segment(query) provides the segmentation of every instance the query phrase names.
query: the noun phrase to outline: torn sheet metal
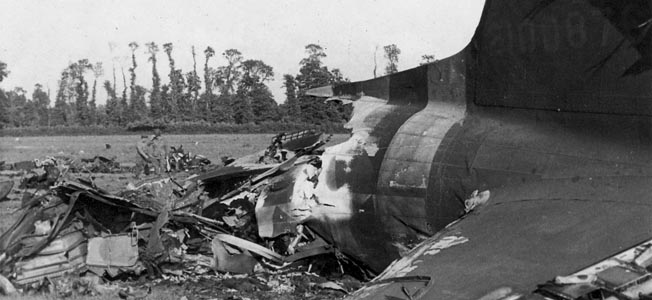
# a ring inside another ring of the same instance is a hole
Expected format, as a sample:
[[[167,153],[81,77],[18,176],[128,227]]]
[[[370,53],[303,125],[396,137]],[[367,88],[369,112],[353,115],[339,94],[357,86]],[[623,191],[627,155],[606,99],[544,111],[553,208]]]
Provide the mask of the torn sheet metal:
[[[270,165],[252,164],[250,165],[247,164],[243,165],[231,165],[223,167],[193,175],[187,178],[187,180],[196,180],[205,182],[209,183],[222,181],[237,177],[247,177],[258,174],[262,173],[267,170],[271,169],[275,165]]]
[[[11,191],[13,187],[14,183],[13,181],[4,181],[0,182],[0,201],[5,200],[5,199],[9,194]]]
[[[652,275],[647,268],[651,262],[640,263],[650,258],[646,252],[652,247],[652,240],[648,240],[572,274],[556,276],[553,280],[540,284],[533,293],[546,296],[551,299],[576,299],[603,295],[603,297],[627,297],[627,299],[645,299],[645,295],[652,295]]]
[[[295,232],[295,227],[301,222],[312,215],[312,208],[319,205],[314,195],[315,182],[318,172],[317,168],[308,163],[295,166],[285,173],[270,180],[268,187],[264,190],[258,198],[256,204],[256,218],[258,225],[258,234],[262,237],[273,238],[285,233]]]
[[[280,148],[294,152],[307,148],[320,142],[322,138],[322,133],[318,131],[314,130],[305,130],[301,131],[288,133],[282,133],[278,135],[273,138],[273,143],[277,142]]]
[[[47,246],[38,252],[38,255],[46,255],[58,253],[63,252],[72,248],[86,241],[87,239],[82,231],[83,230],[75,230],[67,233],[63,233],[56,239],[47,244]],[[45,235],[27,235],[22,238],[21,242],[24,248],[29,248],[34,246],[46,239],[48,237]]]
[[[536,185],[529,185],[527,194],[534,198],[507,201],[504,197],[512,197],[517,187],[492,191],[492,200],[486,205],[445,229],[441,233],[430,239],[388,268],[376,280],[404,276],[431,276],[433,283],[424,299],[477,299],[502,286],[508,286],[513,294],[528,294],[534,291],[537,284],[542,284],[558,276],[571,274],[586,267],[587,272],[576,273],[582,275],[597,274],[620,263],[633,261],[645,251],[649,241],[594,268],[587,268],[598,261],[621,252],[625,245],[638,245],[643,237],[649,238],[649,230],[652,226],[652,220],[646,216],[651,213],[645,197],[630,198],[630,194],[619,192],[638,190],[642,196],[652,192],[651,178],[628,178],[618,183],[619,189],[588,199],[577,199],[579,190],[565,198],[558,196],[547,198],[538,197]],[[353,299],[374,299],[386,295],[401,296],[401,285],[397,283],[380,287]],[[588,190],[605,185],[613,178],[603,178],[598,181],[594,178],[591,182],[577,182]],[[547,188],[557,185],[552,182],[538,184]],[[452,246],[442,250],[439,244],[443,242]],[[473,272],[463,272],[459,270],[476,270]]]
[[[15,283],[21,285],[39,281],[46,277],[56,277],[71,272],[84,265],[85,259],[87,252],[87,243],[81,243],[74,247],[61,252],[47,255],[39,255],[32,259],[22,262],[17,262],[14,268],[15,276]]]
[[[323,86],[325,87],[314,88],[307,91],[306,94],[312,96],[324,98],[329,98],[333,96],[334,96],[333,90],[333,86]]]
[[[0,293],[1,293],[8,296],[12,296],[18,293],[17,292],[17,291],[12,283],[4,276],[0,275]]]
[[[86,258],[86,264],[90,266],[106,268],[119,267],[131,267],[135,266],[138,260],[138,237],[130,233],[128,234],[112,235],[92,238],[88,240],[88,254]]]
[[[252,257],[250,253],[246,250],[240,253],[230,253],[220,238],[215,237],[211,243],[211,249],[213,253],[214,265],[214,269],[221,272],[226,272],[238,274],[250,274],[254,272],[255,267],[258,263],[257,260]]]
[[[279,263],[283,261],[282,256],[262,246],[240,238],[231,235],[225,234],[216,234],[215,238],[221,241],[241,248],[250,251],[266,258],[272,261]]]

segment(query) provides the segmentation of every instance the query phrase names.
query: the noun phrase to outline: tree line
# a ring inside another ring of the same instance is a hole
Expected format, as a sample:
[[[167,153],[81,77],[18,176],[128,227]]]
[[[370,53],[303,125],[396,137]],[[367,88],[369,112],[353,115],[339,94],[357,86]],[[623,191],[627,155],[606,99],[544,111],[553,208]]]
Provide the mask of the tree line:
[[[244,124],[269,122],[302,123],[316,124],[325,123],[342,123],[349,119],[351,107],[320,101],[305,95],[307,89],[349,81],[338,68],[331,69],[323,64],[326,54],[320,45],[312,44],[305,46],[306,56],[299,63],[299,69],[297,75],[285,74],[283,80],[286,98],[284,103],[277,105],[267,84],[275,77],[273,68],[261,60],[246,59],[238,49],[228,49],[221,53],[227,64],[215,68],[208,65],[216,53],[210,46],[203,50],[203,55],[197,53],[195,47],[191,48],[193,65],[191,70],[185,71],[176,65],[174,47],[171,42],[161,45],[151,42],[142,46],[148,55],[147,63],[139,62],[135,52],[142,47],[137,42],[129,43],[131,61],[128,70],[112,68],[110,79],[100,83],[98,79],[104,75],[105,69],[101,62],[92,63],[87,59],[81,59],[62,69],[52,107],[49,91],[45,91],[42,85],[36,84],[31,94],[19,87],[6,91],[0,90],[0,127],[75,126],[154,127],[196,122],[203,124]],[[397,72],[398,56],[401,50],[394,44],[383,47],[387,61],[386,74]],[[151,84],[148,88],[137,84],[136,69],[140,68],[151,68]],[[158,68],[159,63],[168,63],[167,84],[163,84]],[[108,98],[102,106],[97,104],[98,89],[104,89]],[[0,81],[9,75],[7,64],[0,62]],[[203,66],[203,79],[198,76],[198,59]]]

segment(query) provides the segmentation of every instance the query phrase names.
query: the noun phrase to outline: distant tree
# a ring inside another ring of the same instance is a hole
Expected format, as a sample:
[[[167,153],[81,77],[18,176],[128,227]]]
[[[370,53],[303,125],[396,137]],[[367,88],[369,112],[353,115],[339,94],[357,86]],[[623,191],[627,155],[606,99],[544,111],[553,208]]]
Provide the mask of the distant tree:
[[[118,115],[118,106],[119,106],[117,94],[116,70],[115,66],[115,62],[112,62],[112,82],[107,80],[103,84],[106,91],[107,95],[106,105],[101,113],[102,123],[107,126],[116,126],[119,124]],[[111,49],[113,49],[112,44],[109,44]]]
[[[11,97],[11,102],[12,106],[17,107],[21,107],[25,105],[27,101],[26,94],[26,90],[21,87],[16,87],[11,91],[10,92],[15,96]]]
[[[198,101],[198,108],[201,113],[198,116],[207,121],[211,119],[211,112],[212,106],[215,101],[215,97],[213,94],[213,90],[212,69],[208,65],[210,58],[215,55],[215,51],[209,45],[204,51],[205,56],[204,67],[204,91],[200,97]]]
[[[75,115],[77,124],[82,125],[90,125],[90,113],[88,103],[89,93],[88,88],[88,84],[84,77],[87,70],[91,69],[91,65],[87,59],[82,59],[75,63],[74,63],[69,66],[73,79],[75,82]]]
[[[118,125],[119,121],[117,113],[118,113],[118,100],[116,91],[112,85],[110,81],[106,80],[104,83],[104,87],[108,96],[106,102],[104,109],[104,113],[106,117],[103,124],[108,125]]]
[[[107,113],[106,112],[106,105],[98,105],[97,108],[97,124],[100,124],[106,126],[111,125],[109,122]]]
[[[104,120],[103,124],[107,125],[116,126],[120,125],[121,111],[120,103],[120,99],[118,96],[116,73],[115,60],[112,60],[112,82],[106,80],[104,83],[104,87],[108,96],[107,99],[103,114],[104,116]],[[110,42],[109,45],[110,50],[113,54],[113,51],[116,46],[114,43]],[[123,91],[123,95],[125,94]]]
[[[162,108],[161,120],[167,121],[170,120],[168,116],[170,115],[169,111],[168,110],[170,107],[171,100],[170,99],[169,87],[166,83],[161,86],[161,110]]]
[[[233,119],[236,124],[244,124],[249,123],[254,121],[254,117],[252,107],[252,99],[247,95],[237,94],[231,97],[233,100],[232,104],[233,114]]]
[[[97,124],[98,120],[97,119],[97,106],[96,102],[97,86],[97,81],[99,77],[101,77],[104,73],[102,62],[97,62],[91,67],[94,76],[94,80],[92,90],[91,100],[89,101],[89,105],[90,124]]]
[[[300,61],[301,66],[302,65],[306,65],[312,63],[314,63],[318,65],[321,65],[321,60],[327,56],[324,51],[323,47],[317,44],[309,44],[304,47],[304,48],[308,56]]]
[[[171,54],[174,48],[172,43],[171,42],[163,44],[164,51],[168,57],[169,61],[170,68],[171,70],[174,69],[175,63],[174,59],[172,58]]]
[[[434,55],[429,55],[425,54],[427,55],[422,55],[422,62],[421,60],[420,65],[423,65],[435,62],[436,60]]]
[[[9,72],[7,68],[7,64],[1,61],[0,62],[0,82],[2,82],[9,74]]]
[[[218,68],[216,76],[217,75],[215,83],[219,89],[221,95],[232,95],[235,91],[237,84],[240,79],[241,74],[241,63],[243,58],[241,52],[236,49],[227,49],[222,55],[227,61],[227,65]]]
[[[272,94],[270,90],[266,86],[262,86],[259,88],[257,88],[251,91],[248,96],[250,100],[251,106],[251,110],[253,114],[253,122],[274,121],[279,121],[281,117],[280,109],[278,105],[274,99]]]
[[[174,104],[174,108],[169,112],[170,120],[181,120],[185,118],[190,110],[190,101],[184,92],[186,88],[186,82],[183,74],[181,69],[175,69],[172,76],[172,78],[175,80],[170,82],[169,87],[170,88],[169,93],[172,96],[171,99],[177,99],[174,101],[169,102]]]
[[[54,108],[51,115],[51,123],[55,125],[88,125],[90,121],[89,109],[88,105],[89,95],[88,84],[85,78],[86,72],[91,69],[91,65],[87,59],[81,59],[76,62],[72,63],[62,71]]]
[[[50,102],[49,95],[43,90],[43,86],[37,83],[32,94],[32,101],[34,102],[35,110],[37,114],[38,118],[38,126],[50,126],[49,107]]]
[[[186,90],[182,95],[179,107],[180,119],[186,121],[190,121],[195,120],[198,113],[195,108],[196,107],[195,94],[195,90],[197,90],[197,95],[200,87],[200,79],[191,71],[181,76],[182,80],[183,86]]]
[[[146,43],[149,55],[148,61],[152,62],[152,90],[150,94],[150,112],[152,119],[161,119],[163,115],[163,110],[161,96],[161,81],[160,76],[157,70],[157,58],[156,56],[159,51],[158,45],[154,42]]]
[[[331,116],[331,121],[338,122],[346,122],[350,119],[353,109],[352,105],[343,105],[336,103],[330,103],[332,108],[338,112],[332,118]],[[331,81],[331,85],[336,85],[348,82],[350,82],[350,80],[344,76],[338,68],[336,68],[331,71],[332,76]]]
[[[204,80],[205,88],[204,93],[207,94],[212,94],[212,80],[208,64],[211,57],[215,56],[215,52],[212,47],[208,46],[204,51],[205,56],[204,71]]]
[[[135,52],[139,47],[138,43],[134,42],[128,43],[132,53],[132,67],[129,69],[131,77],[130,78],[130,87],[129,108],[127,114],[126,112],[127,117],[130,122],[138,120],[141,120],[147,116],[147,108],[145,102],[144,95],[139,95],[138,93],[143,91],[139,91],[136,84],[136,73],[135,71],[138,65],[136,59]]]
[[[300,109],[298,101],[297,92],[297,83],[293,75],[288,74],[284,74],[284,84],[285,90],[286,100],[282,107],[286,115],[292,118],[299,117],[300,113]]]
[[[32,125],[30,121],[36,116],[30,115],[33,111],[32,105],[28,105],[28,101],[26,97],[26,91],[21,87],[16,87],[7,93],[9,99],[10,105],[10,121],[11,125],[15,127],[26,126]]]
[[[117,93],[116,75],[116,73],[115,64],[113,64],[112,67],[112,73],[113,83],[112,87],[113,91]],[[117,97],[116,98],[117,100]]]
[[[231,95],[225,95],[219,94],[213,103],[211,110],[211,116],[210,118],[212,122],[229,123],[234,123],[234,104],[236,101],[235,96]]]
[[[70,125],[72,121],[72,117],[69,112],[70,112],[69,104],[70,100],[73,96],[74,90],[72,86],[74,81],[69,68],[67,68],[62,71],[59,81],[57,93],[51,115],[51,125]]]
[[[242,62],[242,75],[241,79],[238,83],[238,92],[249,92],[254,89],[260,86],[273,79],[274,73],[272,67],[266,64],[260,60],[250,60],[252,59]]]
[[[16,95],[17,97],[15,105],[12,110],[12,114],[16,119],[16,126],[38,126],[41,120],[41,116],[38,104],[35,100],[27,98],[27,91],[22,88],[17,87],[12,94]],[[9,96],[12,97],[13,95]]]
[[[399,56],[401,54],[401,50],[394,44],[392,44],[384,46],[384,52],[385,52],[384,56],[388,61],[385,71],[386,74],[392,74],[398,72],[398,68]]]
[[[133,109],[132,117],[135,118],[129,121],[133,122],[137,122],[147,120],[147,112],[146,101],[145,96],[146,98],[147,89],[140,85],[136,85],[135,90],[132,101],[132,111]]]
[[[20,108],[20,114],[23,118],[19,126],[39,126],[40,121],[40,117],[38,113],[38,110],[34,101],[30,99],[28,99],[24,106]]]
[[[61,72],[61,77],[59,81],[59,86],[53,108],[50,114],[50,124],[55,125],[87,125],[91,123],[89,107],[88,102],[89,98],[88,83],[85,76],[87,71],[92,69],[92,65],[88,62],[88,59],[81,59],[76,62],[72,63]]]
[[[136,75],[135,71],[138,65],[136,59],[135,55],[135,51],[139,48],[139,44],[136,42],[129,42],[129,47],[131,50],[132,65],[129,69],[130,75],[130,95],[132,95],[135,93],[136,79]],[[129,97],[132,98],[132,96]]]
[[[299,90],[303,93],[306,90],[312,88],[330,84],[332,75],[326,66],[323,66],[322,59],[326,57],[326,54],[321,46],[314,44],[310,44],[305,47],[308,56],[300,61],[300,67],[299,74],[295,77],[298,85]]]
[[[265,83],[273,79],[274,73],[272,67],[259,60],[246,60],[242,62],[242,77],[238,84],[237,97],[237,101],[234,105],[234,117],[237,123],[245,123],[253,121],[256,122],[277,120],[279,117],[278,107],[269,89]]]
[[[121,98],[119,98],[117,107],[115,112],[118,125],[126,125],[128,121],[127,116],[127,112],[129,108],[127,94],[127,85],[125,73],[123,67],[121,67],[121,71],[123,82],[123,87],[122,94]]]
[[[308,56],[300,61],[300,65],[299,74],[295,77],[298,89],[298,97],[300,110],[303,121],[311,123],[332,122],[339,122],[348,119],[347,111],[336,105],[331,103],[325,103],[304,94],[309,89],[338,83],[346,80],[338,69],[331,71],[325,66],[323,66],[322,60],[326,55],[322,47],[315,44],[310,44],[305,47]]]
[[[182,106],[182,99],[184,87],[183,78],[181,71],[176,69],[174,60],[172,56],[173,47],[173,43],[165,43],[163,46],[168,58],[170,71],[169,76],[169,82],[166,94],[168,96],[163,98],[164,105],[162,105],[165,112],[166,117],[171,120],[175,120],[179,118],[179,107]]]
[[[331,84],[338,84],[346,82],[349,82],[349,79],[344,76],[338,68],[335,68],[331,70]]]
[[[4,90],[0,89],[0,129],[1,129],[7,126],[11,123],[9,109],[10,111],[10,106],[9,99]]]
[[[191,103],[190,107],[192,115],[192,119],[196,119],[200,115],[197,110],[197,106],[199,95],[199,91],[201,88],[201,80],[197,74],[196,57],[195,47],[192,45],[191,50],[193,61],[193,71],[186,74],[187,87],[188,93],[187,98],[191,99]]]
[[[146,120],[148,116],[148,112],[146,104],[146,97],[147,89],[137,84],[134,88],[134,92],[132,96],[133,97],[130,102],[129,109],[131,112],[127,115],[131,116],[130,122]]]
[[[10,105],[9,100],[4,90],[0,89],[0,129],[6,126],[10,123],[10,117],[9,113]],[[8,76],[9,72],[7,69],[7,64],[1,61],[0,62],[0,82]]]
[[[215,99],[211,113],[212,113],[211,120],[219,122],[224,122],[229,123],[234,122],[234,111],[237,105],[238,99],[236,99],[235,94],[237,84],[241,78],[241,63],[243,58],[241,52],[236,49],[227,49],[221,54],[227,60],[227,65],[218,67],[216,71],[212,74],[213,84],[218,90],[220,95]],[[245,109],[244,112],[243,116],[247,116]],[[247,117],[243,118],[240,118],[241,122]]]
[[[199,95],[199,91],[201,88],[201,80],[197,74],[196,67],[196,55],[195,48],[193,45],[191,48],[191,52],[193,60],[193,70],[185,74],[185,85],[186,91],[183,97],[183,106],[180,106],[181,119],[186,121],[190,121],[197,120],[201,114],[197,109],[197,104]]]

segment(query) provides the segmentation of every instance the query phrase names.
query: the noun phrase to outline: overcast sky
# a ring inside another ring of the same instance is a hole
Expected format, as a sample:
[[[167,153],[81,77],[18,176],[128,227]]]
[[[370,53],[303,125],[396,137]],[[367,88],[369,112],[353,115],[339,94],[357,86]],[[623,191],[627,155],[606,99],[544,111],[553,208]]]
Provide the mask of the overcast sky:
[[[31,92],[36,82],[50,88],[53,103],[61,70],[71,62],[86,58],[91,62],[102,62],[106,71],[103,80],[110,78],[112,64],[117,68],[120,83],[120,66],[127,72],[130,65],[129,43],[135,41],[141,45],[137,52],[137,83],[151,89],[151,64],[147,62],[145,43],[153,41],[160,45],[171,41],[174,46],[173,56],[178,66],[186,72],[192,69],[191,45],[197,47],[199,76],[203,78],[203,50],[209,45],[218,53],[209,64],[214,67],[225,64],[219,55],[226,49],[235,48],[241,51],[245,59],[260,59],[274,68],[275,80],[269,84],[277,102],[283,102],[282,74],[298,74],[299,62],[305,56],[304,45],[315,43],[323,46],[328,57],[323,61],[331,68],[339,68],[345,76],[354,81],[372,78],[376,46],[379,71],[385,67],[382,46],[393,43],[401,49],[399,71],[418,66],[422,55],[431,54],[440,59],[451,55],[462,49],[469,41],[477,25],[484,1],[480,0],[321,0],[245,0],[165,1],[70,0],[60,1],[7,0],[0,4],[0,38],[0,61],[7,63],[10,74],[0,85],[4,90],[20,86]],[[164,83],[167,83],[167,60],[161,50],[158,68]],[[99,103],[104,103],[106,96],[103,89],[98,93]]]

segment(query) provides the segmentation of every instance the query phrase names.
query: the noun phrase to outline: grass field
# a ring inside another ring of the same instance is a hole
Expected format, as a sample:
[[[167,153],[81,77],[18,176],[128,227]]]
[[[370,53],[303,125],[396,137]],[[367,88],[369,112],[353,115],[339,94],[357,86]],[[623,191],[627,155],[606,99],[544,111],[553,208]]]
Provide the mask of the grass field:
[[[136,152],[136,144],[140,139],[140,135],[123,135],[119,136],[56,136],[34,137],[0,137],[0,161],[14,162],[56,155],[68,155],[84,157],[91,157],[98,155],[109,157],[116,157],[118,162],[123,163],[129,162],[134,163],[139,159]],[[265,149],[269,145],[273,134],[211,134],[209,135],[164,135],[169,146],[183,145],[185,151],[203,155],[218,164],[222,156],[238,157]],[[349,136],[345,134],[336,134],[331,140],[330,144],[340,143]],[[111,146],[108,150],[106,144]]]
[[[123,136],[57,136],[35,137],[0,137],[0,160],[11,162],[41,158],[50,155],[69,155],[87,157],[91,157],[95,155],[102,155],[108,157],[116,157],[120,163],[135,162],[138,158],[136,152],[136,144],[140,139],[140,135],[127,135]],[[185,151],[201,154],[212,160],[219,161],[220,156],[237,156],[251,153],[264,148],[269,144],[272,134],[247,134],[245,135],[165,135],[168,145],[173,146],[183,145]],[[109,149],[105,148],[107,144],[111,145]]]

